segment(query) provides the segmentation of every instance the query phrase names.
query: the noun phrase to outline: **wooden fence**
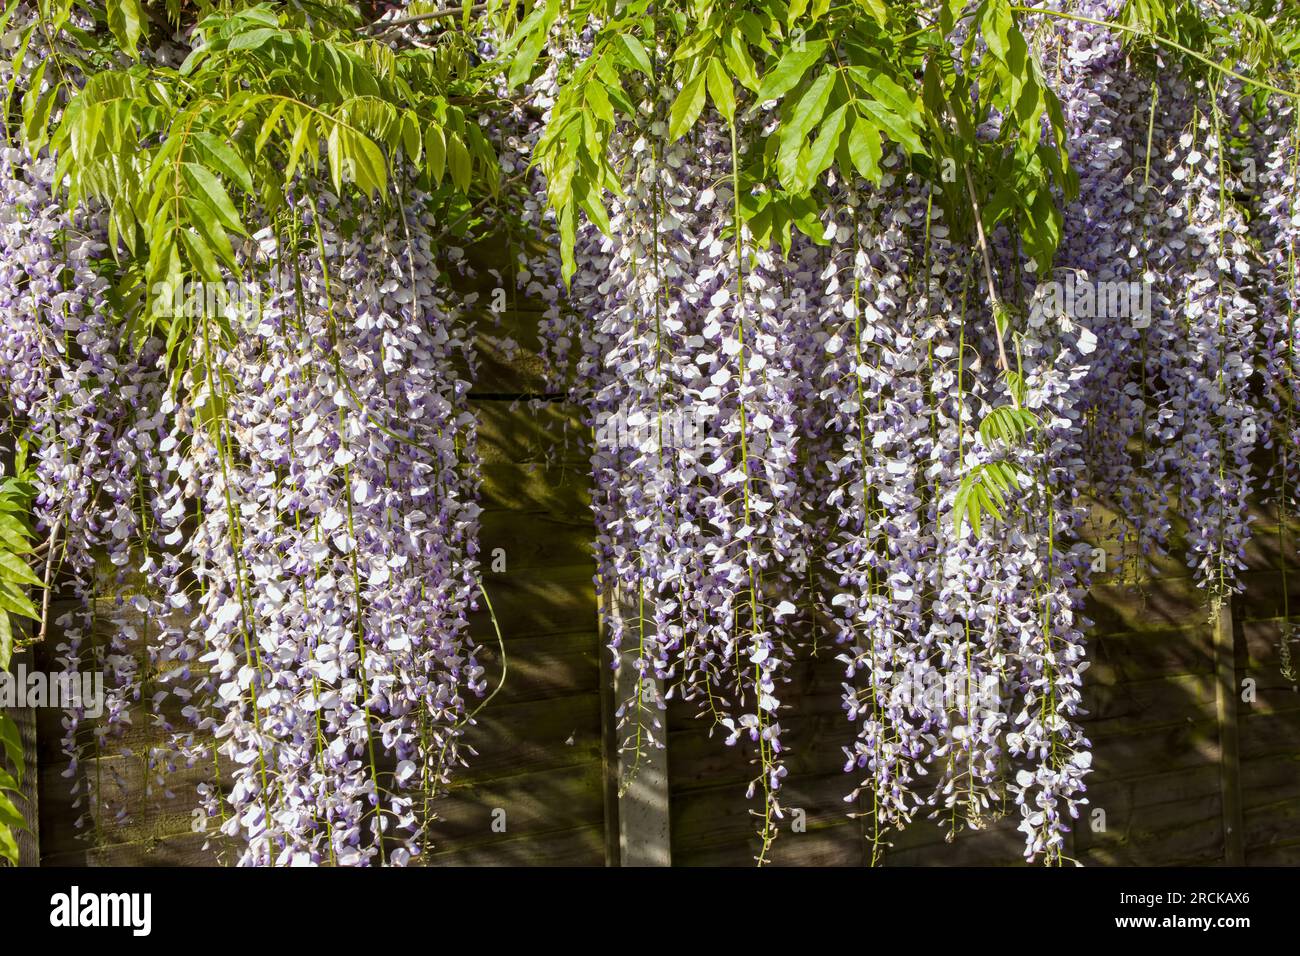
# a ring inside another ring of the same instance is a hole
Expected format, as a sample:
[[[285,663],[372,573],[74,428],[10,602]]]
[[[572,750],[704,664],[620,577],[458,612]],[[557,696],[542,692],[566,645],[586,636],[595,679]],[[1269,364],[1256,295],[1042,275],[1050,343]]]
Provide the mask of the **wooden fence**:
[[[506,570],[484,575],[503,630],[510,678],[467,735],[474,755],[441,802],[429,864],[750,865],[758,849],[744,788],[753,772],[740,748],[727,748],[688,707],[675,704],[667,711],[668,747],[619,795],[611,665],[599,634],[586,480],[572,437],[581,426],[575,409],[564,403],[520,404],[544,390],[534,344],[527,337],[538,316],[526,310],[480,340],[484,362],[472,400],[479,417],[485,481],[482,551],[486,567],[504,553]],[[1085,685],[1095,771],[1089,778],[1090,811],[1073,830],[1070,854],[1084,864],[1300,864],[1300,641],[1290,667],[1282,638],[1287,610],[1300,614],[1300,568],[1289,567],[1297,530],[1283,548],[1276,519],[1264,513],[1255,526],[1244,592],[1214,616],[1177,561],[1163,562],[1149,579],[1126,584],[1101,574],[1087,608],[1093,627]],[[22,713],[36,785],[29,802],[38,831],[22,843],[25,862],[52,865],[195,865],[215,862],[194,822],[183,773],[172,801],[145,801],[140,759],[107,755],[125,779],[131,822],[80,835],[74,833],[57,710]],[[839,705],[842,669],[829,649],[796,665],[782,697],[796,704],[782,722],[790,751],[783,803],[803,813],[788,817],[772,850],[775,864],[860,866],[869,862],[863,821],[844,800],[855,779],[842,772],[843,752],[854,734]],[[892,839],[884,865],[1013,864],[1021,862],[1017,812],[978,831],[965,830],[949,843],[945,829],[923,820]],[[475,621],[490,676],[500,667],[490,623]],[[149,721],[140,713],[126,744],[142,750],[149,740]],[[520,342],[523,358],[501,344],[506,333]]]

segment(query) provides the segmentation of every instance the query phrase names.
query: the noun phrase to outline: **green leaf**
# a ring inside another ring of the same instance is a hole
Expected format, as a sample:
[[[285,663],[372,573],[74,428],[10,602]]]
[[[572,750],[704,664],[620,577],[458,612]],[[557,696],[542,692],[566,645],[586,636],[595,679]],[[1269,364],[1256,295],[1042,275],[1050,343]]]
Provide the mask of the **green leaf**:
[[[805,190],[810,189],[824,171],[832,164],[845,124],[848,104],[843,104],[833,111],[822,124],[808,154],[806,168],[800,172],[801,184]]]
[[[194,134],[195,140],[203,147],[203,151],[216,169],[241,187],[245,192],[252,193],[254,189],[253,180],[245,163],[228,144],[212,134],[205,131],[199,131]]]
[[[186,249],[191,263],[206,281],[221,282],[223,277],[212,250],[195,228],[188,228],[180,231],[182,242]]]
[[[967,474],[958,486],[958,490],[954,498],[952,517],[954,530],[959,534],[966,520],[966,514],[971,488],[971,477]]]
[[[6,88],[5,98],[0,103],[0,116],[8,117],[18,79],[24,74],[23,65],[31,39],[37,24],[34,22],[21,29],[21,36],[16,49],[10,61],[10,78]],[[16,10],[17,4],[9,4],[8,11]]]
[[[4,792],[0,790],[0,826],[6,826],[12,829],[29,829],[28,825],[22,814],[14,803]]]
[[[342,126],[334,122],[327,137],[327,157],[334,193],[341,196],[345,179],[350,182],[355,178],[354,159],[346,154],[346,135]]]
[[[59,85],[54,83],[48,91],[40,93],[38,80],[33,79],[24,104],[24,133],[30,149],[34,152],[39,151],[49,139],[49,123],[51,112],[58,98]],[[48,61],[43,61],[38,69],[43,68]]]
[[[566,141],[562,152],[546,166],[548,196],[553,207],[561,211],[570,206],[573,200],[573,182],[575,173],[578,167],[576,155],[578,139],[574,138]]]
[[[582,201],[582,207],[588,214],[593,224],[606,235],[611,234],[611,226],[608,215],[601,200],[600,191],[592,187]]]
[[[1026,400],[1027,392],[1026,385],[1022,376],[1017,372],[1013,370],[1008,370],[1004,375],[1009,391],[1014,397],[1017,402],[1023,405]]]
[[[623,32],[616,35],[616,40],[619,44],[624,55],[624,61],[644,73],[648,77],[652,77],[652,63],[643,45],[639,39],[629,33]]]
[[[275,104],[268,114],[254,143],[254,155],[259,156],[270,137],[276,129],[282,115],[288,104],[284,99]]]
[[[794,87],[812,65],[820,60],[828,44],[823,40],[805,42],[803,49],[791,49],[786,52],[771,71],[764,76],[756,97],[759,104],[782,96]]]
[[[186,196],[186,204],[192,225],[220,261],[233,271],[237,269],[231,242],[227,233],[213,211],[196,196]]]
[[[402,148],[411,162],[417,166],[421,163],[423,156],[423,139],[420,132],[418,117],[414,113],[406,112],[403,116],[401,122],[401,130]]]
[[[0,824],[0,857],[9,861],[13,866],[17,866],[19,862],[18,848],[11,831],[6,827]]]
[[[1028,214],[1022,218],[1021,232],[1026,251],[1035,259],[1041,274],[1049,273],[1061,236],[1063,221],[1062,215],[1047,189],[1042,189],[1035,196]]]
[[[22,521],[10,514],[0,513],[0,543],[15,552],[24,553],[31,549],[30,541],[31,533]]]
[[[263,27],[245,32],[237,35],[230,40],[226,48],[231,51],[255,49],[263,45],[272,38],[285,36],[282,30]]]
[[[576,216],[573,203],[569,203],[563,206],[560,211],[559,220],[561,243],[562,275],[567,287],[576,270],[576,261],[574,253],[576,244]]]
[[[670,142],[675,142],[691,129],[701,113],[705,104],[705,77],[703,71],[684,86],[675,99],[670,109],[668,134]]]
[[[383,152],[375,141],[368,136],[357,133],[351,133],[352,151],[358,169],[358,183],[368,193],[381,194],[386,191],[388,182],[388,168]]]
[[[923,127],[924,121],[913,97],[909,94],[890,77],[882,73],[876,73],[869,78],[869,88],[877,100],[884,104],[908,124],[914,127]]]
[[[560,0],[547,0],[546,5],[536,7],[519,25],[515,32],[508,38],[501,52],[510,58],[510,67],[508,73],[508,83],[512,88],[519,85],[531,75],[533,66],[545,45],[550,28],[560,11]]]
[[[462,139],[454,133],[447,140],[447,154],[448,168],[452,181],[463,193],[468,191],[472,182],[472,165],[470,155]]]
[[[311,142],[312,124],[311,117],[304,114],[299,119],[288,150],[284,180],[286,185],[291,182],[300,160],[309,142]]]
[[[756,92],[760,86],[754,62],[748,50],[747,42],[740,31],[734,29],[727,37],[724,52],[727,65],[738,82],[747,89]]]
[[[1001,514],[993,505],[994,500],[1001,507],[1005,507],[1006,501],[998,482],[994,477],[996,468],[986,466],[982,476],[981,489],[982,497],[988,510],[1001,520]]]
[[[207,168],[198,164],[189,162],[182,164],[183,176],[190,188],[215,212],[222,224],[228,229],[241,235],[245,234],[241,221],[225,188],[215,175]]]
[[[882,174],[879,164],[882,153],[879,131],[867,117],[860,115],[854,115],[848,137],[847,144],[850,157],[856,169],[863,178],[872,183],[879,184]]]
[[[270,3],[262,2],[255,5],[242,8],[231,19],[241,25],[248,23],[258,23],[272,27],[279,27],[279,22],[274,11],[270,9]]]
[[[777,174],[782,186],[793,191],[798,191],[799,163],[808,133],[823,117],[834,84],[835,74],[828,70],[818,76],[793,106],[789,119],[782,123],[778,135]]]
[[[425,167],[435,184],[440,184],[445,173],[447,153],[446,142],[441,128],[431,123],[425,133]]]
[[[1006,500],[1000,492],[988,484],[982,484],[981,489],[981,496],[984,507],[996,521],[1003,521],[1004,517],[1001,509],[1006,507]]]
[[[994,439],[998,437],[998,421],[997,408],[984,417],[980,424],[979,429],[982,438],[987,446],[992,447]]]
[[[981,24],[981,30],[990,55],[1005,63],[1009,52],[1011,43],[1009,35],[1015,28],[1011,13],[1005,0],[989,0]]]
[[[709,60],[706,70],[708,93],[719,113],[730,123],[734,118],[736,106],[736,102],[732,80],[726,73],[720,60],[715,57]]]
[[[822,119],[834,85],[835,75],[832,70],[827,70],[817,77],[795,104],[788,119],[782,125],[782,136],[788,131],[791,136],[801,141]]]
[[[0,580],[0,608],[12,614],[17,614],[35,620],[39,619],[39,613],[28,597],[16,585]]]
[[[888,12],[884,0],[859,0],[859,2],[871,15],[876,20],[879,25],[883,27],[887,26],[888,16]]]
[[[19,584],[43,587],[43,581],[34,574],[28,565],[17,556],[7,551],[0,551],[0,580],[10,581]]]
[[[11,4],[6,9],[0,10],[0,32],[3,32],[7,26],[9,21],[18,7],[18,4]]]
[[[12,623],[9,615],[6,611],[0,610],[0,671],[7,671],[12,660],[13,644]]]
[[[604,88],[599,82],[591,81],[584,88],[585,101],[592,113],[596,118],[608,123],[613,123],[615,119],[613,107]]]
[[[1037,428],[1039,424],[1037,416],[1027,409],[1015,407],[1011,405],[1002,405],[992,409],[986,414],[981,422],[979,430],[986,446],[992,447],[995,441],[1001,441],[1009,446],[1022,442],[1030,432]],[[1009,386],[1014,393],[1015,385],[1009,382]],[[1023,396],[1017,396],[1018,400],[1023,401]],[[990,475],[992,470],[987,470]]]
[[[896,143],[902,146],[911,153],[925,155],[927,151],[918,136],[916,130],[882,103],[863,99],[860,103],[862,109],[869,113],[877,126],[881,129]]]
[[[0,713],[0,744],[7,755],[10,765],[15,768],[15,776],[21,785],[26,769],[24,752],[19,728],[14,720],[6,715]]]
[[[985,467],[984,474],[987,482],[990,486],[1003,491],[1010,491],[1018,484],[1015,480],[1015,472],[1007,462],[1002,461],[988,463]]]
[[[144,22],[146,17],[139,0],[107,0],[106,5],[107,18],[109,27],[120,48],[132,58],[136,58]]]

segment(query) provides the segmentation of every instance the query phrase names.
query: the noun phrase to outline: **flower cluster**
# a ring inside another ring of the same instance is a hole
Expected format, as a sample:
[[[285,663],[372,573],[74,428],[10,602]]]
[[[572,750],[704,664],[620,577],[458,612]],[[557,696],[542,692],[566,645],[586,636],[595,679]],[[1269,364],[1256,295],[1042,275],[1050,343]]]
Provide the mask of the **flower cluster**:
[[[248,272],[266,272],[256,313],[199,317],[183,406],[170,393],[157,339],[134,352],[122,341],[108,306],[108,284],[93,267],[106,254],[102,241],[73,238],[50,193],[51,163],[10,152],[4,156],[3,311],[6,403],[39,445],[37,525],[54,539],[75,607],[58,620],[62,666],[107,670],[107,719],[93,737],[99,772],[120,773],[112,741],[127,728],[130,705],[147,699],[153,719],[150,784],[180,767],[227,766],[235,778],[225,800],[212,780],[200,788],[225,835],[242,837],[245,863],[405,861],[422,846],[428,802],[455,763],[468,693],[481,693],[486,682],[467,630],[477,596],[478,469],[474,418],[466,406],[472,351],[464,321],[449,303],[432,237],[438,228],[420,194],[411,195],[404,223],[380,222],[325,198],[300,206],[292,235],[265,234]],[[64,721],[74,776],[86,749],[80,712]],[[107,582],[96,570],[103,558],[114,571]]]

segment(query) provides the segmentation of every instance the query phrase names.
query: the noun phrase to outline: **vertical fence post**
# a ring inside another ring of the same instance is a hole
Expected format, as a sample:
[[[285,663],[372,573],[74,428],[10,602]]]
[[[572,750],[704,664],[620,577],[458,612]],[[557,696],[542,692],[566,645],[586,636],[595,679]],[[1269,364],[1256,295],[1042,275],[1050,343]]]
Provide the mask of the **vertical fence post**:
[[[1224,858],[1227,865],[1244,865],[1244,828],[1241,792],[1238,723],[1238,687],[1236,675],[1234,623],[1230,599],[1215,599],[1211,606],[1211,616],[1216,674],[1216,710],[1220,747],[1220,783],[1225,847]]]
[[[615,848],[609,846],[609,837],[616,835],[617,866],[670,866],[671,856],[666,715],[660,718],[664,725],[659,734],[665,744],[663,748],[644,747],[633,771],[636,754],[624,752],[623,741],[626,733],[618,729],[617,709],[624,702],[635,697],[639,676],[634,664],[637,650],[625,646],[619,650],[617,667],[611,673],[603,667],[601,694],[607,765],[607,787],[612,786],[612,807],[607,789],[607,863],[611,863]],[[625,612],[625,619],[633,619],[639,612],[635,605],[626,601],[621,594],[606,599],[619,601]],[[613,663],[613,656],[604,648],[605,636],[602,626],[602,661],[607,666]],[[610,769],[614,780],[608,779]]]

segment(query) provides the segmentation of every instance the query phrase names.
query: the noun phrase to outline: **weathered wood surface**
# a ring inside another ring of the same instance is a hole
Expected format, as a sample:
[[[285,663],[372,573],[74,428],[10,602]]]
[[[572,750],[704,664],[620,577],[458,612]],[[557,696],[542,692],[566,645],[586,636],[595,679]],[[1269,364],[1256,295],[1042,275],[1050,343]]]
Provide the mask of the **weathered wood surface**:
[[[1248,864],[1271,865],[1300,863],[1300,775],[1300,674],[1300,641],[1291,641],[1292,662],[1284,664],[1281,646],[1287,621],[1278,618],[1243,621],[1238,649],[1236,683],[1239,688],[1247,678],[1254,681],[1255,699],[1239,703],[1240,779],[1244,824],[1245,859]]]
[[[582,469],[576,453],[577,418],[570,408],[557,403],[525,406],[510,400],[475,400],[485,467],[481,552],[484,585],[493,603],[507,658],[507,680],[464,737],[471,754],[454,777],[449,795],[435,802],[434,849],[426,863],[601,865],[605,862],[605,753],[602,720],[600,657],[589,513]],[[494,685],[502,663],[494,629],[484,610],[473,618],[474,633],[484,648],[480,657]],[[505,572],[493,571],[494,559],[504,556]]]

